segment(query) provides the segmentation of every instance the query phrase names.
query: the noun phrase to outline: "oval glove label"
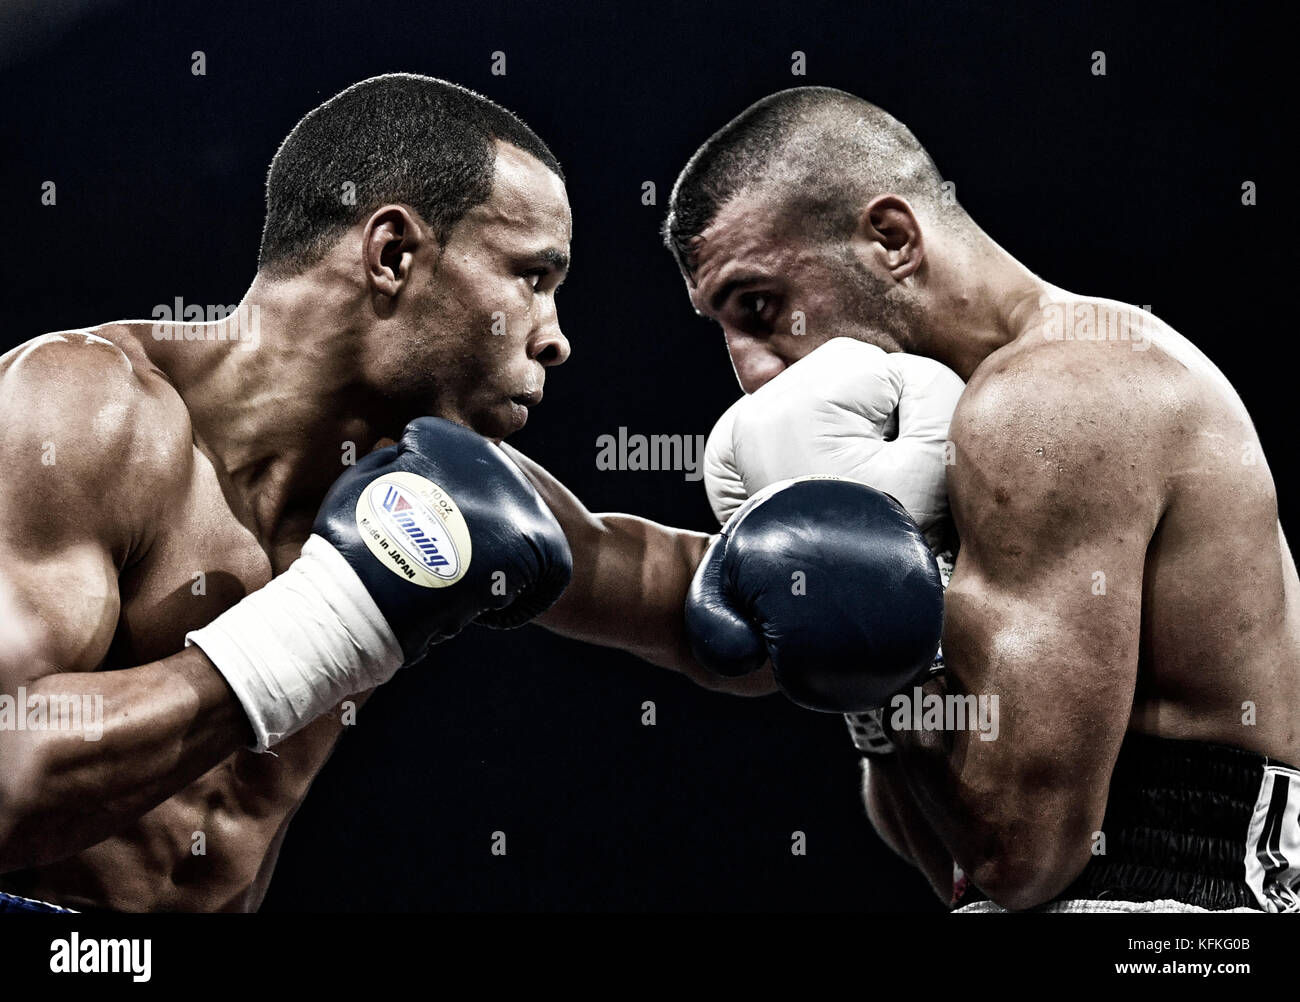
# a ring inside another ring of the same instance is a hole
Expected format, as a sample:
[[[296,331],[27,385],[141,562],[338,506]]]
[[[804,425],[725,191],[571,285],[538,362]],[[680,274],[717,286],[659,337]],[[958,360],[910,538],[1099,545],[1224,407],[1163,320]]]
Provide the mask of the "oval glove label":
[[[414,584],[431,588],[446,587],[460,580],[468,569],[471,557],[470,537],[465,520],[452,498],[435,483],[410,472],[396,472],[383,475],[366,486],[358,498],[355,515],[358,532],[374,556],[395,573]]]

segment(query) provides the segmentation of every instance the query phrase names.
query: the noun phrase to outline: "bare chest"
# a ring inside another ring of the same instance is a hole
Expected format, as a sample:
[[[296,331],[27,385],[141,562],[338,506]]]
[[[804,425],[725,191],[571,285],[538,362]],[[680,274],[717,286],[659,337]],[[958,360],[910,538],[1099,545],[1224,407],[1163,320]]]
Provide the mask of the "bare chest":
[[[119,624],[105,667],[124,667],[163,658],[183,648],[185,633],[202,626],[271,579],[272,561],[254,533],[238,519],[212,465],[196,452],[195,473],[184,500],[153,513],[152,541],[146,552],[120,575],[119,580],[121,607]]]

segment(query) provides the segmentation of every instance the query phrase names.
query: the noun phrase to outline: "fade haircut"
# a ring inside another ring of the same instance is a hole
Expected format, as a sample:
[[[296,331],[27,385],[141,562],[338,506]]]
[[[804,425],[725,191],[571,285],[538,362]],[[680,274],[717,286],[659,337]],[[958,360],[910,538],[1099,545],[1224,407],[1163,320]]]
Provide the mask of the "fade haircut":
[[[778,210],[822,237],[852,234],[861,208],[874,196],[887,192],[903,196],[919,210],[939,205],[942,179],[935,164],[918,140],[903,124],[878,107],[847,92],[825,87],[802,87],[782,91],[756,102],[710,137],[689,160],[674,185],[662,233],[665,244],[692,281],[695,268],[694,249],[700,236],[730,200],[747,191],[776,192]]]
[[[273,277],[290,277],[320,260],[343,232],[384,203],[408,204],[433,227],[440,245],[444,246],[453,228],[469,209],[488,200],[495,174],[494,140],[509,143],[530,154],[563,180],[559,163],[544,142],[516,116],[479,94],[443,80],[415,74],[392,73],[359,81],[306,114],[286,137],[272,160],[266,182],[266,217],[259,253],[259,270]],[[355,185],[355,199],[344,200],[345,183]]]

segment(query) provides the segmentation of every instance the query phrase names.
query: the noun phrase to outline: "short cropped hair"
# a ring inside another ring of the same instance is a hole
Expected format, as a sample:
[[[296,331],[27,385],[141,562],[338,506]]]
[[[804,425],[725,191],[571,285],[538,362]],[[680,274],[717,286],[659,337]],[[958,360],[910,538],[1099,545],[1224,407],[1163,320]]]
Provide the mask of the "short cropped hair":
[[[295,274],[320,260],[345,230],[385,203],[409,204],[432,226],[443,246],[457,222],[472,208],[490,197],[495,168],[494,140],[509,143],[530,154],[563,180],[559,163],[544,142],[515,115],[479,94],[449,82],[416,74],[393,73],[367,79],[352,85],[306,114],[282,142],[271,163],[266,182],[266,216],[259,254],[259,270],[278,278]]]
[[[673,188],[662,233],[665,244],[688,275],[694,272],[693,245],[722,209],[735,196],[753,189],[776,192],[782,208],[824,233],[853,231],[859,209],[876,194],[891,192],[916,203],[935,204],[943,181],[931,157],[903,124],[873,104],[846,92],[826,87],[802,87],[782,91],[756,102],[710,137],[689,160]]]

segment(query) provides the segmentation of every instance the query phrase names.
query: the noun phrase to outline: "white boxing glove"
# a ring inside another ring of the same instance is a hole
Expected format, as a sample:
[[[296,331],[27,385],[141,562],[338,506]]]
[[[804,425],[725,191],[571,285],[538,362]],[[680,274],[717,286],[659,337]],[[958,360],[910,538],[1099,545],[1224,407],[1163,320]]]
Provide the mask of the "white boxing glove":
[[[936,556],[945,589],[953,569],[952,554],[940,551],[947,533],[946,446],[950,420],[965,384],[953,371],[932,359],[900,353],[887,353],[875,346],[845,338],[828,341],[753,393],[738,400],[718,420],[707,442],[703,464],[705,485],[713,512],[723,525],[749,496],[774,482],[801,476],[827,474],[856,479],[896,498],[919,525]],[[879,711],[844,715],[855,747],[867,758],[885,758],[895,753]],[[942,650],[936,655],[935,670],[942,668]]]
[[[843,337],[828,341],[728,409],[718,421],[707,442],[703,464],[705,485],[714,513],[723,525],[747,498],[772,483],[799,476],[829,474],[857,480],[895,497],[919,525],[932,549],[939,550],[946,532],[947,504],[945,450],[950,420],[965,383],[951,370],[933,359],[901,353],[888,353],[876,346]]]

